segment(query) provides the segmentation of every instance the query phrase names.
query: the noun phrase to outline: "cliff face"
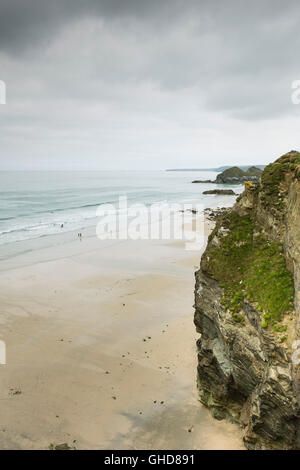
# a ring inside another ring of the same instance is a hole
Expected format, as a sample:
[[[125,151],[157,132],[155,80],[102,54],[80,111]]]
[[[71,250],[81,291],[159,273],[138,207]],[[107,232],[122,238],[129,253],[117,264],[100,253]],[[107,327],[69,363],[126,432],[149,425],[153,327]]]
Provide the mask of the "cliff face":
[[[281,157],[272,164],[266,167],[258,184],[246,183],[246,188],[230,212],[220,217],[208,241],[207,247],[202,257],[200,269],[196,274],[195,299],[195,325],[201,336],[197,343],[198,351],[198,384],[200,401],[209,407],[214,417],[218,419],[227,418],[242,425],[245,444],[249,449],[300,449],[299,377],[298,368],[295,360],[294,341],[299,338],[300,309],[300,154],[293,151]]]

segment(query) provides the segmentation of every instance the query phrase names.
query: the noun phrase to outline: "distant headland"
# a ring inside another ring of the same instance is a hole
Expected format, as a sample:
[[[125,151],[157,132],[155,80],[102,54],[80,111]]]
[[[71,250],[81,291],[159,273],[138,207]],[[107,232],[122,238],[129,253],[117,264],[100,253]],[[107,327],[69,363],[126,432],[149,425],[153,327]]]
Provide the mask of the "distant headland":
[[[239,184],[248,181],[254,182],[258,181],[262,173],[262,171],[260,168],[252,166],[245,171],[239,167],[235,166],[236,167],[230,167],[226,169],[222,172],[218,174],[215,180],[195,180],[191,183],[208,183],[229,184]]]
[[[211,168],[188,168],[168,169],[164,170],[170,172],[177,171],[209,171],[222,172],[228,169],[233,167],[229,166],[219,166],[221,167]],[[246,171],[250,168],[254,166],[253,165],[249,165],[241,166],[238,165],[237,167],[244,171]],[[266,165],[255,165],[255,168],[262,170],[264,169]]]

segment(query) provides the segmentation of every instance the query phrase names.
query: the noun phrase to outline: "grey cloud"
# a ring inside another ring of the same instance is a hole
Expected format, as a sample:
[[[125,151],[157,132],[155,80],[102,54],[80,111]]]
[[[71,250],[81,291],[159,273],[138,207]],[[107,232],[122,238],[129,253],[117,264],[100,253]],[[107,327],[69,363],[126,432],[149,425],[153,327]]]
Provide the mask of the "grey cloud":
[[[300,7],[297,1],[284,2],[276,0],[247,1],[179,0],[85,0],[0,0],[0,79],[6,79],[8,92],[8,105],[0,110],[3,149],[14,156],[24,151],[23,141],[26,141],[26,155],[30,155],[30,148],[38,156],[39,142],[58,141],[62,152],[71,158],[70,141],[80,139],[97,159],[97,148],[109,153],[119,162],[123,152],[138,154],[142,148],[142,138],[149,152],[157,156],[157,166],[165,150],[166,158],[186,148],[196,160],[200,148],[213,150],[215,141],[226,140],[228,149],[235,149],[234,139],[238,139],[234,126],[241,125],[241,135],[269,120],[298,119],[298,110],[290,101],[290,83],[300,77],[297,61],[300,39],[298,32]],[[289,135],[287,148],[296,146]],[[49,156],[53,152],[52,142],[49,148]],[[175,166],[169,160],[166,166]],[[41,153],[48,153],[44,147]]]
[[[269,25],[275,18],[281,18],[284,22],[284,17],[297,12],[297,0],[283,2],[279,0],[264,0],[252,2],[241,0],[228,0],[224,2],[216,0],[95,0],[0,0],[0,48],[12,52],[17,52],[28,46],[32,47],[40,43],[44,44],[54,34],[67,24],[81,17],[102,17],[111,20],[125,18],[131,18],[137,21],[144,21],[144,28],[153,28],[153,34],[157,26],[167,30],[171,22],[184,22],[187,17],[197,18],[199,22],[199,32],[213,32],[217,30],[224,35],[242,31],[246,34],[256,32],[261,23],[266,21]],[[236,39],[241,40],[240,36]]]
[[[17,54],[27,49],[43,46],[59,31],[69,23],[81,17],[101,17],[111,19],[128,18],[152,20],[153,19],[165,21],[171,18],[177,12],[183,14],[186,3],[181,0],[87,0],[5,0],[0,0],[0,50]],[[195,3],[192,0],[191,5]]]

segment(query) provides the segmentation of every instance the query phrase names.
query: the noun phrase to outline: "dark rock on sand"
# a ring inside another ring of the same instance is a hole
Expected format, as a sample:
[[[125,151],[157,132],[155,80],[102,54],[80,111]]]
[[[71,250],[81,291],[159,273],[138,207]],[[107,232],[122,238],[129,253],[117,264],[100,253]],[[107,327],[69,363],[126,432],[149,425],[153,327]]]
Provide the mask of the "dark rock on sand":
[[[206,208],[204,209],[204,213],[207,219],[212,220],[210,221],[215,221],[222,216],[227,213],[232,209],[223,207],[221,208],[212,209],[210,208]]]
[[[49,447],[49,450],[76,450],[76,448],[74,447],[69,446],[68,443],[56,444],[51,443]],[[72,441],[75,442],[76,442],[76,440]]]

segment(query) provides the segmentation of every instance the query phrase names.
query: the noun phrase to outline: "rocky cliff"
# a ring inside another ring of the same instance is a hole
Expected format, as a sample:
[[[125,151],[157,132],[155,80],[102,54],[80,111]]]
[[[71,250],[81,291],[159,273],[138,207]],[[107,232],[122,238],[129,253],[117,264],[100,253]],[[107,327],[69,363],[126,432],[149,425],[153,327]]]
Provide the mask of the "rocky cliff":
[[[299,373],[294,341],[299,337],[300,309],[300,153],[291,151],[266,167],[258,183],[246,183],[245,190],[231,211],[224,214],[217,221],[201,260],[200,270],[196,274],[195,297],[195,325],[201,336],[197,343],[198,351],[198,385],[200,401],[208,407],[217,419],[226,418],[241,425],[246,447],[252,449],[300,449]]]

